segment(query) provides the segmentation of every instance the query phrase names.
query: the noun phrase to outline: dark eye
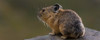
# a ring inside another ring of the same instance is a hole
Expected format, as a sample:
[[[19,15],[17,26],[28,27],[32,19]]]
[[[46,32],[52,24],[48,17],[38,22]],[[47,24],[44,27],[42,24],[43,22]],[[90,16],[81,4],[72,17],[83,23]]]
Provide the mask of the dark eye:
[[[44,9],[41,11],[44,12],[46,10]]]

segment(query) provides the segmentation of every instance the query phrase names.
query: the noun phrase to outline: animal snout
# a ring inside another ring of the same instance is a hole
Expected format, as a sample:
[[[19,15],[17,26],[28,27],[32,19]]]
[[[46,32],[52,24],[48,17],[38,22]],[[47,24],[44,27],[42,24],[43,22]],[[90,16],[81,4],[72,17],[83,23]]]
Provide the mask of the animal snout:
[[[40,17],[43,15],[39,14],[37,15]]]

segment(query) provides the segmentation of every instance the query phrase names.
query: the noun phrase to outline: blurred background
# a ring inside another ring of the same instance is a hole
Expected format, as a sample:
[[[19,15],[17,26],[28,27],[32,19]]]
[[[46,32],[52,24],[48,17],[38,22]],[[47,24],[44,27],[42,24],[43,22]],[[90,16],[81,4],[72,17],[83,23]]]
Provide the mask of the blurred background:
[[[51,31],[50,28],[45,26],[42,22],[38,20],[37,15],[37,14],[41,8],[42,10],[42,8],[47,6],[54,5],[56,3],[58,3],[63,6],[64,9],[71,9],[75,11],[79,14],[82,19],[85,26],[90,28],[92,29],[99,30],[100,32],[100,0],[0,0],[0,40],[21,40],[30,38],[38,36],[46,35]]]

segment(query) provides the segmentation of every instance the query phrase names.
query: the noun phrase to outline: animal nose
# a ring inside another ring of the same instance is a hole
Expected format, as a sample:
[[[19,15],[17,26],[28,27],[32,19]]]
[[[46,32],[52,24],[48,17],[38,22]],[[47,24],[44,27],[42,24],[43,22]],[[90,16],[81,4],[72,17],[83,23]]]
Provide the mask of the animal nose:
[[[39,14],[37,15],[40,17],[43,15]]]

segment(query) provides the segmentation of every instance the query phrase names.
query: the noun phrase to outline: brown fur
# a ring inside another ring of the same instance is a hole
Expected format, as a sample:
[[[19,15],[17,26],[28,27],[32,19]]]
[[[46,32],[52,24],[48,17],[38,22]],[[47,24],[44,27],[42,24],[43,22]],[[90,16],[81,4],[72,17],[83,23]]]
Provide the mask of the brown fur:
[[[56,13],[55,11],[54,13],[53,6],[48,6],[50,7],[43,8],[40,12],[38,16],[41,20],[45,22],[52,30],[53,31],[49,34],[54,35],[60,33],[63,35],[60,37],[64,39],[70,37],[72,38],[76,38],[84,36],[85,30],[84,26],[81,19],[75,11],[68,9],[65,10],[61,8],[58,9]]]

